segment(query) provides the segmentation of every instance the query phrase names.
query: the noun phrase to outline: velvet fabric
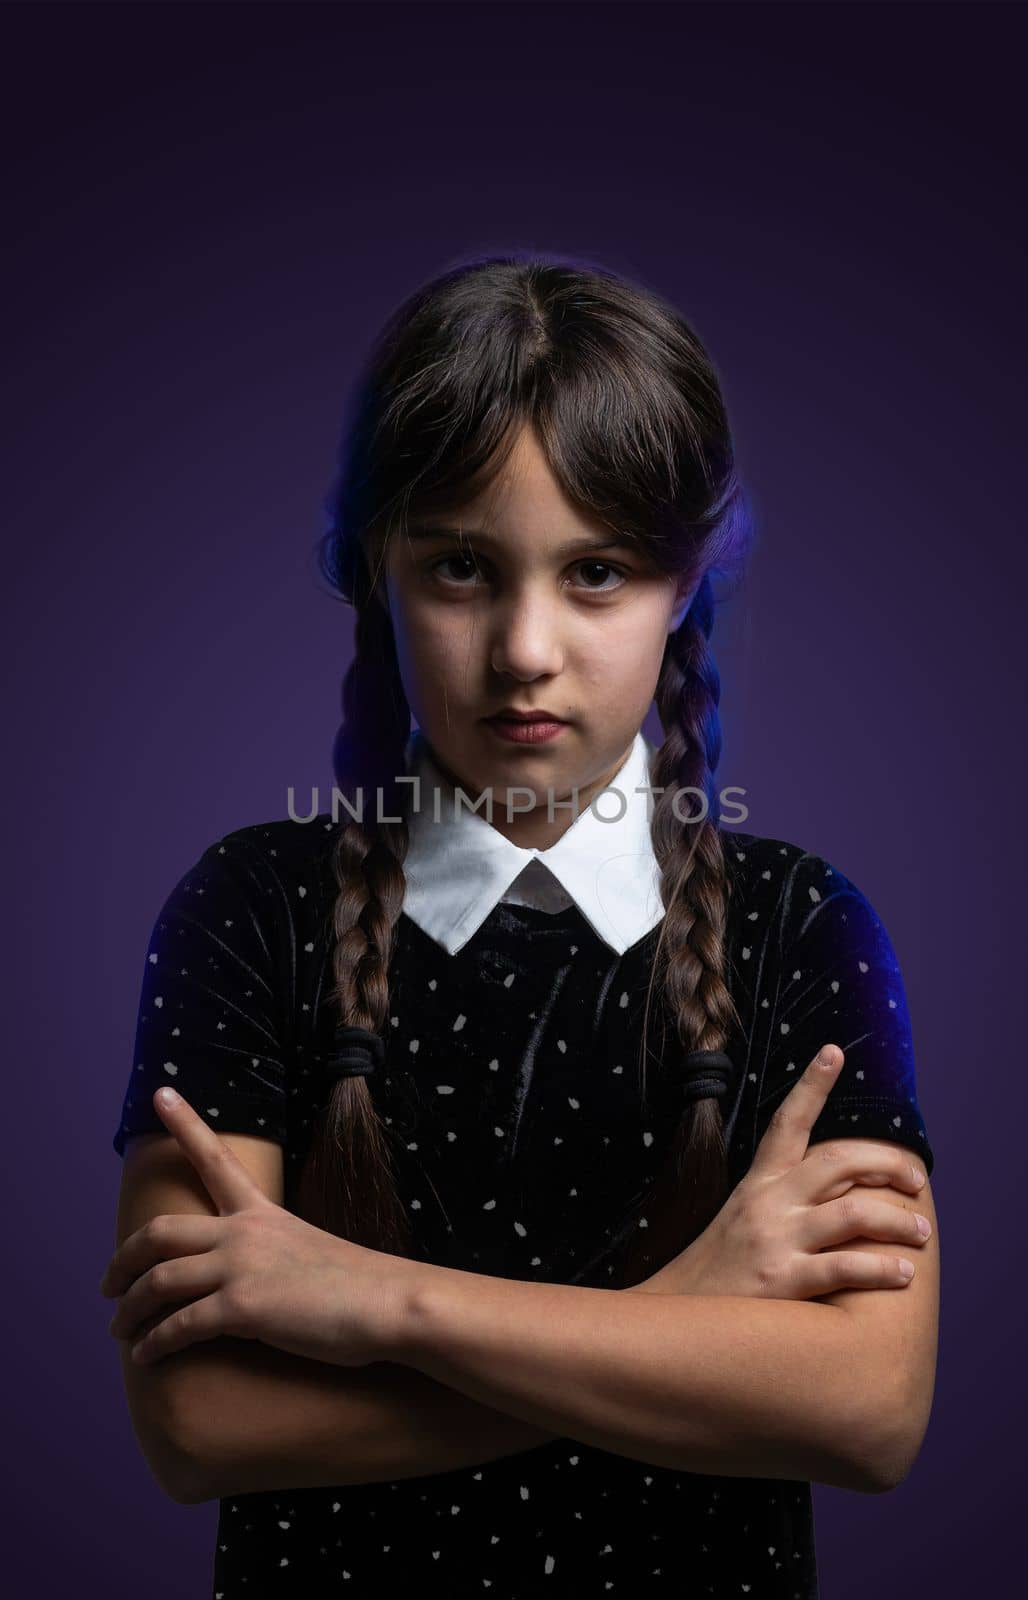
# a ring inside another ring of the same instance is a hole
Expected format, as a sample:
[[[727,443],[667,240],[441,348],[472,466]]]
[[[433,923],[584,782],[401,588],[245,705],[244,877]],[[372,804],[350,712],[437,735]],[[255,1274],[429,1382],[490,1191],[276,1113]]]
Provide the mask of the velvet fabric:
[[[604,1287],[630,1232],[644,1225],[638,1203],[669,1149],[684,1103],[662,1007],[652,1010],[645,1097],[637,1068],[643,1009],[658,927],[618,956],[573,906],[555,913],[502,901],[454,956],[401,913],[391,971],[385,1062],[366,1080],[393,1141],[395,1167],[420,1259],[497,1276]],[[654,1591],[701,1597],[749,1593],[757,1600],[809,1600],[818,1593],[809,1483],[678,1473],[562,1438],[480,1466],[391,1482],[231,1496],[220,1502],[212,1593],[230,1600],[259,1596],[391,1596],[433,1582],[452,1597],[600,1596]],[[170,1081],[215,1130],[264,1136],[283,1145],[288,1206],[317,1118],[320,1061],[330,1054],[338,1017],[332,1000],[331,917],[335,891],[329,857],[336,827],[325,814],[305,824],[282,820],[240,829],[213,843],[172,890],[156,919],[144,964],[134,1056],[113,1147],[122,1155],[132,1133],[164,1130],[150,1100],[159,1084]],[[724,829],[730,885],[726,975],[743,1024],[725,1046],[737,1070],[723,1104],[731,1181],[743,1177],[772,1113],[822,1043],[836,1042],[846,1062],[811,1139],[857,1136],[893,1141],[935,1165],[916,1094],[913,1042],[903,982],[888,934],[867,897],[833,864],[792,843]]]

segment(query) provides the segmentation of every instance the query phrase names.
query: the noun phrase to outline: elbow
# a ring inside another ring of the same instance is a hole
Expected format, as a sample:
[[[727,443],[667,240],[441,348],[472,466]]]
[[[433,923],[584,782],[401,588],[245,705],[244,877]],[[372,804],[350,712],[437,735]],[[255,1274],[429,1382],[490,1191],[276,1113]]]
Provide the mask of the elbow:
[[[864,1461],[855,1472],[854,1480],[850,1486],[857,1492],[868,1494],[881,1494],[897,1488],[907,1477],[918,1452],[908,1450],[901,1453],[882,1454],[872,1462]]]
[[[206,1491],[199,1478],[190,1471],[185,1464],[171,1472],[164,1472],[159,1480],[163,1492],[176,1504],[188,1506],[201,1504],[216,1497]]]
[[[205,1479],[199,1474],[186,1468],[177,1478],[173,1487],[169,1487],[166,1491],[177,1504],[189,1506],[197,1505],[217,1500],[219,1496],[218,1492],[209,1486]]]
[[[164,1376],[138,1370],[125,1376],[130,1416],[138,1445],[156,1484],[167,1497],[177,1504],[194,1505],[217,1497],[209,1488],[210,1475],[204,1464],[205,1458],[185,1424],[180,1385],[163,1382]]]
[[[882,1494],[899,1487],[909,1475],[918,1457],[927,1427],[928,1411],[922,1400],[903,1393],[893,1398],[892,1403],[879,1406],[872,1417],[865,1416],[857,1425],[850,1424],[849,1437],[860,1441],[860,1449],[851,1453],[852,1488],[861,1493]]]
[[[196,1432],[186,1427],[180,1413],[174,1424],[169,1424],[163,1440],[162,1470],[164,1491],[175,1503],[183,1505],[197,1505],[220,1499],[221,1491],[214,1481],[214,1474],[205,1440],[198,1438]]]
[[[194,1455],[184,1449],[170,1433],[162,1428],[149,1425],[142,1427],[137,1423],[135,1430],[138,1443],[156,1484],[169,1499],[179,1505],[195,1505],[216,1497],[207,1490],[206,1476]]]
[[[874,1461],[874,1470],[865,1492],[878,1494],[887,1492],[900,1486],[909,1475],[920,1452],[924,1430],[920,1429],[915,1432],[908,1426],[882,1444]]]
[[[874,1445],[868,1442],[859,1450],[851,1448],[833,1457],[829,1470],[818,1470],[818,1463],[810,1475],[812,1479],[859,1494],[881,1494],[897,1487],[909,1472],[908,1454],[895,1450],[891,1441],[886,1445]]]
[[[864,1458],[858,1462],[851,1462],[847,1479],[844,1484],[840,1479],[840,1485],[858,1493],[871,1495],[884,1493],[897,1487],[906,1473],[897,1472],[895,1464],[891,1458],[880,1457],[874,1460]]]
[[[211,1472],[202,1453],[185,1442],[177,1435],[164,1438],[158,1460],[151,1462],[151,1468],[165,1494],[176,1503],[182,1505],[198,1505],[220,1498],[220,1490],[214,1485]]]

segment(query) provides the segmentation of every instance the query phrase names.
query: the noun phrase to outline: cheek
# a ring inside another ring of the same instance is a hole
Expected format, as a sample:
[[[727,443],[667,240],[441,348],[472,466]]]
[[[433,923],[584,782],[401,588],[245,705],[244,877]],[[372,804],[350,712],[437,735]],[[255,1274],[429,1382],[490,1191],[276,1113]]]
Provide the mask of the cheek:
[[[458,697],[465,682],[474,675],[475,641],[471,623],[458,606],[442,616],[438,610],[414,604],[395,608],[394,617],[394,634],[401,676],[408,701],[419,720],[418,705],[430,707]]]
[[[661,605],[627,607],[622,614],[605,618],[603,628],[592,633],[583,647],[582,668],[592,683],[610,685],[618,699],[639,692],[646,693],[656,681],[667,642],[667,608]]]

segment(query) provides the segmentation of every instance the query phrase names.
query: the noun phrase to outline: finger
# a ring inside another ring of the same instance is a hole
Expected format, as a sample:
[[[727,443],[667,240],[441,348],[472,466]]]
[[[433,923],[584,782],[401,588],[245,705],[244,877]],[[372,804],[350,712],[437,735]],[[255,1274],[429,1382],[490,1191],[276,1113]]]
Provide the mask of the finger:
[[[918,1224],[918,1213],[912,1208],[878,1199],[858,1189],[851,1189],[838,1199],[811,1208],[804,1215],[801,1230],[803,1246],[810,1250],[818,1250],[850,1240],[861,1239],[870,1242],[896,1242],[910,1248],[917,1248],[924,1244],[931,1235],[931,1223],[926,1217],[927,1231],[922,1232]]]
[[[806,1152],[810,1131],[822,1111],[844,1061],[844,1054],[839,1046],[829,1043],[822,1047],[773,1114],[749,1168],[753,1174],[768,1176],[787,1170],[801,1162]]]
[[[139,1364],[150,1364],[191,1345],[219,1337],[229,1332],[225,1298],[220,1292],[182,1307],[160,1322],[133,1345],[130,1352],[132,1361]]]
[[[221,1218],[201,1213],[163,1214],[154,1217],[125,1239],[112,1256],[100,1285],[100,1292],[107,1297],[119,1296],[125,1293],[135,1281],[159,1261],[181,1256],[193,1255],[212,1248],[220,1239],[222,1232]]]
[[[165,1125],[193,1164],[220,1213],[224,1215],[266,1199],[264,1193],[232,1150],[198,1114],[191,1105],[174,1090],[164,1086],[153,1095],[153,1104]]]
[[[783,1181],[789,1185],[790,1194],[800,1203],[816,1203],[835,1198],[853,1185],[892,1187],[903,1193],[917,1195],[925,1188],[922,1174],[905,1149],[896,1145],[870,1152],[863,1148],[861,1142],[844,1138],[836,1140],[818,1141],[809,1147],[803,1161],[788,1173]]]
[[[801,1276],[804,1281],[809,1281],[810,1288],[804,1298],[813,1298],[847,1288],[868,1289],[905,1287],[914,1275],[914,1263],[905,1257],[896,1257],[883,1253],[853,1250],[849,1251],[835,1251],[807,1257]],[[910,1267],[910,1274],[905,1277],[902,1267]]]
[[[223,1265],[213,1252],[206,1255],[182,1257],[171,1261],[161,1261],[135,1281],[121,1299],[107,1330],[116,1339],[132,1340],[139,1337],[143,1323],[159,1311],[201,1298],[216,1291],[222,1280]]]

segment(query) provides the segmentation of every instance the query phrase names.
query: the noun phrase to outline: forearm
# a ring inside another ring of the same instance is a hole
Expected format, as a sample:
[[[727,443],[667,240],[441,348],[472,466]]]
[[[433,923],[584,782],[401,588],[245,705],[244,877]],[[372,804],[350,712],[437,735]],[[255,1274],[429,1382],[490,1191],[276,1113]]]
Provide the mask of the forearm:
[[[885,1486],[894,1394],[876,1381],[863,1336],[845,1309],[822,1303],[736,1297],[624,1292],[519,1281],[432,1267],[415,1285],[393,1357],[467,1396],[553,1433],[644,1462],[694,1473],[807,1480],[867,1491]]]
[[[194,1358],[180,1386],[178,1436],[189,1466],[190,1498],[196,1502],[263,1490],[332,1486],[393,1480],[480,1464],[546,1443],[555,1435],[534,1424],[489,1407],[411,1368],[381,1361],[362,1368],[345,1368],[307,1360],[258,1343],[222,1338],[180,1353]]]

